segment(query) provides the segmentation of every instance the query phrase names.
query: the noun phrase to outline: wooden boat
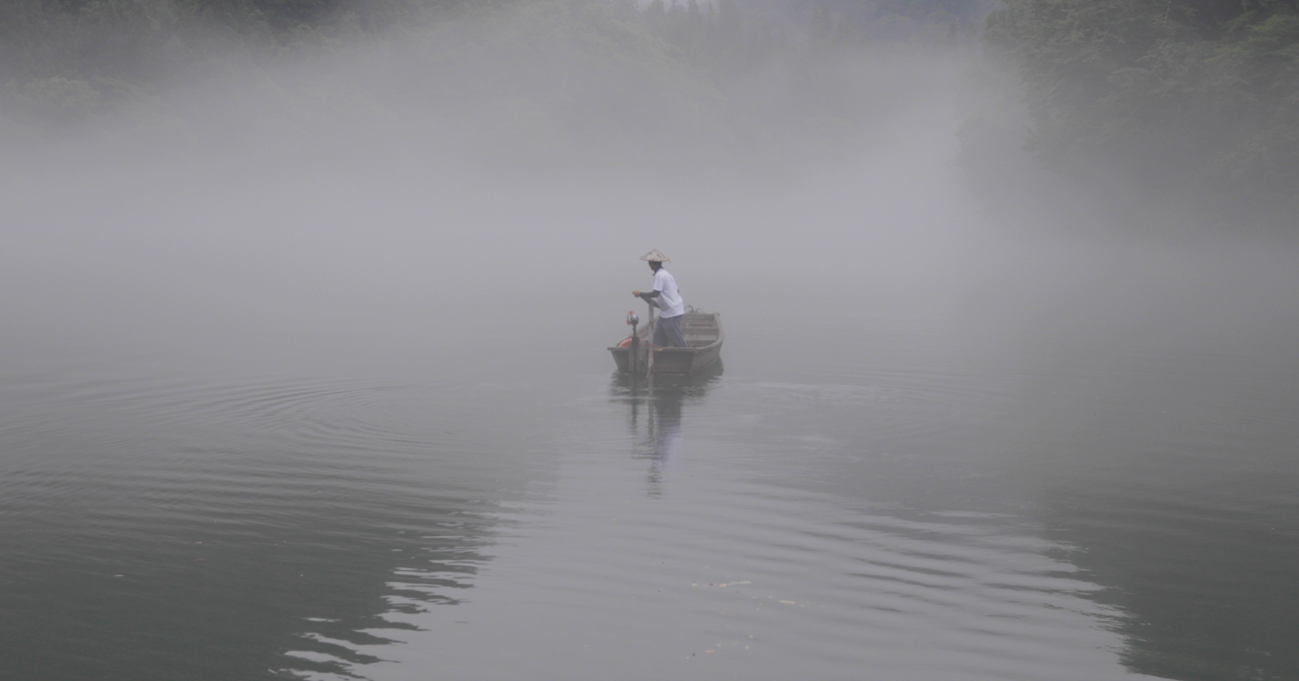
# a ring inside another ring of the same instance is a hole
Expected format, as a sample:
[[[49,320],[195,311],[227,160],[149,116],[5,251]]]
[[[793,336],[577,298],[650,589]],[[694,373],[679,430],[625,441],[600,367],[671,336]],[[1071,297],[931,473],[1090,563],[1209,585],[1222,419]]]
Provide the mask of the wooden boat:
[[[634,344],[631,335],[618,345],[608,348],[612,354],[619,372],[643,374],[648,370],[654,375],[691,375],[707,368],[719,360],[723,339],[723,333],[719,314],[688,310],[682,318],[682,331],[687,343],[685,348],[651,346],[652,324],[646,324],[635,332],[638,338]],[[653,349],[652,363],[647,351],[649,347]],[[634,345],[638,349],[634,357],[632,352]]]

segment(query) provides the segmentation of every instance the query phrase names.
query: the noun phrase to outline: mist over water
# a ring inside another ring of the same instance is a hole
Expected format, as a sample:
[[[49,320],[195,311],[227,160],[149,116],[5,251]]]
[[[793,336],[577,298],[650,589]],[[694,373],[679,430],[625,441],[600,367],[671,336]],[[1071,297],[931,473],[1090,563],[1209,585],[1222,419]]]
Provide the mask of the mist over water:
[[[715,89],[708,74],[646,66],[645,35],[580,15],[584,4],[535,3],[267,57],[226,54],[175,72],[148,95],[52,135],[7,115],[0,278],[0,553],[0,646],[19,678],[571,678],[864,678],[915,679],[1288,678],[1299,672],[1292,576],[1299,565],[1295,440],[1299,284],[1290,243],[1120,236],[1075,202],[1009,216],[986,209],[959,168],[968,57],[889,44],[832,52],[801,63],[748,63]],[[634,386],[613,377],[609,354],[650,275],[637,256],[654,247],[667,253],[687,304],[724,315],[723,369],[685,385]],[[573,26],[605,27],[622,60],[605,60]]]
[[[923,62],[897,67],[856,56],[837,67],[862,66],[851,80],[879,124],[849,138],[851,152],[824,146],[790,120],[791,138],[748,151],[711,139],[706,122],[661,120],[653,90],[613,111],[617,92],[623,72],[584,74],[590,63],[533,65],[511,48],[506,34],[519,27],[469,23],[340,51],[193,82],[169,90],[165,110],[176,130],[143,133],[128,109],[38,154],[13,156],[8,206],[12,244],[7,254],[11,291],[40,290],[42,295],[11,296],[14,314],[32,316],[29,331],[48,326],[113,340],[169,343],[169,330],[191,343],[231,344],[310,355],[336,334],[374,334],[371,340],[455,343],[549,322],[577,323],[595,312],[596,294],[622,308],[608,286],[617,275],[638,286],[642,274],[615,264],[648,243],[686,247],[693,298],[701,303],[747,287],[781,295],[759,272],[779,268],[782,280],[839,282],[856,287],[888,270],[924,270],[945,280],[965,229],[952,218],[968,207],[951,162],[954,66]],[[468,44],[467,62],[436,70],[427,45],[449,53]],[[538,58],[565,61],[565,36],[543,35]],[[517,115],[505,99],[517,88],[522,105],[551,107]],[[619,147],[609,148],[600,127],[617,129]],[[896,263],[899,248],[920,263]]]

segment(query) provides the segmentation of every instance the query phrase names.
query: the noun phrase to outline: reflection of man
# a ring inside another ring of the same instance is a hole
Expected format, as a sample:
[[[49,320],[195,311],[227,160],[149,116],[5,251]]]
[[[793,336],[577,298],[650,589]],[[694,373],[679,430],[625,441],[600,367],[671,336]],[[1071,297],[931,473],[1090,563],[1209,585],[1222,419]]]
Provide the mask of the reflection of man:
[[[665,481],[667,470],[675,458],[682,440],[681,426],[683,393],[679,387],[660,390],[651,407],[654,418],[650,423],[649,438],[653,449],[649,475],[651,483],[661,483]]]
[[[648,292],[633,291],[633,295],[655,304],[660,310],[659,319],[655,327],[653,343],[658,346],[687,347],[681,327],[681,319],[684,314],[684,303],[679,293],[674,277],[661,265],[671,260],[655,248],[639,259],[647,260],[654,275],[653,290]]]

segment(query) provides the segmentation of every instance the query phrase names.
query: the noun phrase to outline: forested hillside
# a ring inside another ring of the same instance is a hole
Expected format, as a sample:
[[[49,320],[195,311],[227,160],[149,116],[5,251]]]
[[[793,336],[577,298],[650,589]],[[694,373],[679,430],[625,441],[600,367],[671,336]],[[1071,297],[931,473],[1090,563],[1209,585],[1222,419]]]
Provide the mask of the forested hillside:
[[[1007,0],[987,18],[985,41],[991,57],[1019,70],[1032,122],[1025,146],[1042,162],[1123,211],[1136,206],[1212,215],[1226,223],[1247,217],[1279,224],[1294,221],[1299,193],[1299,3],[1289,0]]]
[[[1025,153],[1114,215],[1196,216],[1197,221],[1289,223],[1299,207],[1299,0],[656,0],[10,0],[0,4],[0,141],[10,149],[37,148],[52,141],[111,139],[118,148],[193,144],[230,130],[313,143],[414,119],[431,122],[419,134],[488,140],[478,156],[544,165],[582,158],[633,166],[716,172],[737,168],[777,173],[869,152],[877,122],[892,114],[910,88],[935,86],[933,65],[968,70],[958,115],[965,116],[963,167],[977,196],[1000,208],[1041,200],[1043,174],[1024,169]],[[170,92],[226,93],[217,104],[185,106]]]
[[[402,136],[405,151],[415,138],[478,163],[538,167],[601,164],[650,172],[713,174],[736,170],[778,175],[860,154],[882,117],[891,116],[905,98],[880,95],[904,92],[938,55],[976,52],[980,0],[890,0],[856,5],[766,1],[498,0],[21,0],[0,13],[4,52],[0,74],[0,140],[12,148],[37,147],[51,140],[82,145],[100,143],[134,153],[150,147],[195,148],[263,137],[309,149],[370,138]]]
[[[286,45],[318,30],[357,32],[377,30],[397,24],[447,15],[464,4],[462,0],[7,0],[0,4],[0,82],[46,77],[111,78],[142,83],[199,58],[214,38],[248,46],[273,44]],[[494,4],[492,0],[478,0],[474,6],[482,7]]]

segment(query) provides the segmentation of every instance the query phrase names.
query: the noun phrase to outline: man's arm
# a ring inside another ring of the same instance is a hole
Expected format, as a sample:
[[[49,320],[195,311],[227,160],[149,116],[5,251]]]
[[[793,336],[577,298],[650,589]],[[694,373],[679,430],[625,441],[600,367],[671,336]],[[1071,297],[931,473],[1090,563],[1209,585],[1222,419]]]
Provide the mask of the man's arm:
[[[660,296],[660,291],[656,290],[647,292],[642,292],[638,290],[633,291],[633,296],[641,298],[647,300],[651,300]]]

